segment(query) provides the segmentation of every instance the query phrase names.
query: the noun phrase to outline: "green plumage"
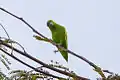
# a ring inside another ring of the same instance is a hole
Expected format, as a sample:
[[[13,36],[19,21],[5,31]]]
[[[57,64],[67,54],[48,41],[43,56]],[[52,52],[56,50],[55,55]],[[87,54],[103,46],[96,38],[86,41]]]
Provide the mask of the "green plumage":
[[[49,28],[52,34],[52,37],[53,41],[59,44],[66,49],[68,48],[67,39],[67,33],[64,27],[56,23],[52,20],[48,20],[47,25]],[[66,61],[68,61],[68,53],[65,51],[63,51],[59,49],[60,52]]]

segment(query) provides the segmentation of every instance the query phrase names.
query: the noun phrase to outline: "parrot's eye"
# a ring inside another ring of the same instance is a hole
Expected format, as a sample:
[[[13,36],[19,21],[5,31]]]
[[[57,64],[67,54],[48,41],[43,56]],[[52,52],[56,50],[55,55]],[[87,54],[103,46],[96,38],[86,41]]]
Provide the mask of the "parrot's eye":
[[[53,22],[47,22],[47,26],[53,26]]]

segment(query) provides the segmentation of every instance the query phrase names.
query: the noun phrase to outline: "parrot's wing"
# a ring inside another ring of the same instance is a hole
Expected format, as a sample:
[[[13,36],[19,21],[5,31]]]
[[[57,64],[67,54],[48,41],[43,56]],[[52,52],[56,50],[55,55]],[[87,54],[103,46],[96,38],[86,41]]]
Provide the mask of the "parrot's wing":
[[[63,47],[67,49],[68,45],[67,38],[67,34],[66,30],[62,25],[62,30],[61,28],[62,34],[60,31],[59,35],[60,33],[60,36],[62,36],[60,39],[60,43]]]
[[[62,39],[60,43],[61,43],[64,48],[67,49],[68,45],[67,40],[67,32],[65,31],[63,35],[64,35],[64,39]],[[68,61],[68,53],[65,51],[60,51],[65,60]]]
[[[62,43],[64,44],[62,46],[67,49],[68,48],[68,44],[67,35],[67,33],[65,29],[63,36],[64,34],[64,38]]]

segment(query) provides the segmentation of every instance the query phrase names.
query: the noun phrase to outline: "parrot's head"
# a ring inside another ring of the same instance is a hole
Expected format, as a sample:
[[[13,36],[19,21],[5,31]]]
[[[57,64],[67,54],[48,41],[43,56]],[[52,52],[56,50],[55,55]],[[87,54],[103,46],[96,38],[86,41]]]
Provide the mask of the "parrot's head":
[[[49,30],[54,30],[55,29],[55,25],[56,23],[52,20],[48,20],[47,22],[47,26],[51,29]]]

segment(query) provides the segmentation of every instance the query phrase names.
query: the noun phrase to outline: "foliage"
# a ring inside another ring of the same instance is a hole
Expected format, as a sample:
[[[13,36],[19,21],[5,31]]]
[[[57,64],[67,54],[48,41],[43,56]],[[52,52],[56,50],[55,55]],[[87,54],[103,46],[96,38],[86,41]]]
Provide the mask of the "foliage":
[[[0,54],[0,60],[5,66],[9,71],[10,69],[9,65],[11,64],[9,60],[6,58],[4,54]]]
[[[0,71],[0,80],[11,80],[11,79],[7,77],[4,73]]]
[[[51,79],[53,78],[49,77],[48,76],[41,73],[31,71],[19,70],[15,70],[10,73],[11,75],[11,77],[9,77],[13,80],[31,80],[44,79]]]
[[[116,74],[112,74],[110,75],[105,79],[97,78],[97,80],[120,80],[120,75]]]

